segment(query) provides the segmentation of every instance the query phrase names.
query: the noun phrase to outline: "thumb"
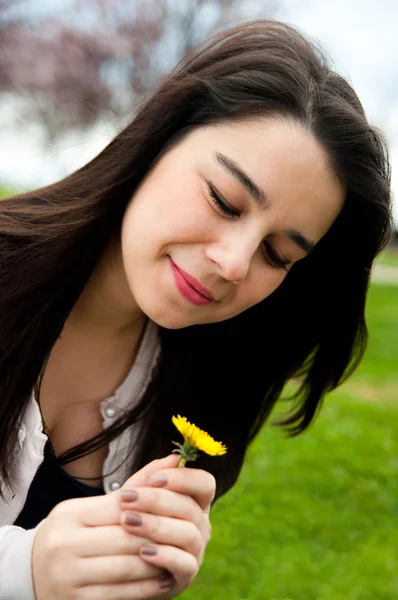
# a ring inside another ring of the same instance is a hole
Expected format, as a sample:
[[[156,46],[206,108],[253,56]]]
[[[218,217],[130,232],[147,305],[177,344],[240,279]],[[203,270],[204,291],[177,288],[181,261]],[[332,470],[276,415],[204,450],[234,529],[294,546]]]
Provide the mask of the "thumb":
[[[164,469],[172,468],[177,467],[180,457],[176,454],[171,454],[161,459],[157,459],[151,462],[133,475],[125,482],[121,489],[128,489],[132,487],[148,485],[150,476],[157,471]]]

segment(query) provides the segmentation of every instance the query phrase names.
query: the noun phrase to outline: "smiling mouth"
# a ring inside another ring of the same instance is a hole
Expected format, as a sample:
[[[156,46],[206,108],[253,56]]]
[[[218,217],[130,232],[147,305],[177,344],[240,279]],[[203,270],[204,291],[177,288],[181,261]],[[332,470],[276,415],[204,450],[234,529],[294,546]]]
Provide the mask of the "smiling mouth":
[[[171,266],[177,288],[182,295],[194,305],[204,306],[209,304],[215,300],[213,295],[210,290],[208,290],[202,286],[199,282],[175,264],[169,255],[169,257]]]

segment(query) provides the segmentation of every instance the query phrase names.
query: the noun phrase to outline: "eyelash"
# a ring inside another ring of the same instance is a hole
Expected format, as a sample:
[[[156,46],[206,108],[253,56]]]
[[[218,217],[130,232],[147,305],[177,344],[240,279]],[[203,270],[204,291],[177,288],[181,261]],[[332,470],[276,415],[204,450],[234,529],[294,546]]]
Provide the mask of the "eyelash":
[[[288,271],[287,267],[290,263],[290,261],[284,259],[276,253],[272,247],[269,243],[264,241],[263,245],[266,255],[267,260],[274,268],[281,269]],[[213,201],[216,205],[222,212],[230,217],[239,217],[241,213],[237,210],[232,208],[222,201],[220,197],[210,183],[208,183],[208,188],[209,194]]]

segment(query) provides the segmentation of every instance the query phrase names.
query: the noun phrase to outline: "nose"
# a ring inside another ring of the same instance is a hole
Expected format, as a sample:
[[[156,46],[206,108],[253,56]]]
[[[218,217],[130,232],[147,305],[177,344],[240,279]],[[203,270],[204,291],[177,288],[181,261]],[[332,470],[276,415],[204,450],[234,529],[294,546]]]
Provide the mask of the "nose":
[[[245,280],[248,274],[253,254],[245,244],[236,242],[228,244],[219,242],[221,243],[212,244],[207,247],[205,252],[209,260],[216,264],[222,277],[226,280],[236,284],[240,284]]]

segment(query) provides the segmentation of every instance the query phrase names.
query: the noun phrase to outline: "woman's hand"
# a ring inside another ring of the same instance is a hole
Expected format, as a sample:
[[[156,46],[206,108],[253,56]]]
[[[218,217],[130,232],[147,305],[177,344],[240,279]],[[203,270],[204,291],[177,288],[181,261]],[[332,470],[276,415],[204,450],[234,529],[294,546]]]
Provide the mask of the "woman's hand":
[[[167,576],[162,568],[140,557],[140,549],[151,541],[144,536],[128,533],[120,526],[121,514],[119,498],[119,491],[102,496],[69,500],[56,505],[36,534],[32,554],[32,569],[36,600],[123,600],[140,600],[146,598],[169,598],[170,584],[174,585],[174,580]],[[176,466],[176,457],[172,456],[149,464],[128,480],[139,484],[148,480],[151,474],[160,469]]]
[[[209,518],[210,507],[215,494],[215,478],[204,470],[184,468],[163,468],[140,480],[130,478],[119,493],[122,512],[121,523],[126,531],[151,540],[151,543],[142,546],[140,553],[147,563],[166,570],[173,576],[175,584],[171,589],[173,596],[182,593],[192,582],[199,570],[206,546],[211,536],[211,528]]]

